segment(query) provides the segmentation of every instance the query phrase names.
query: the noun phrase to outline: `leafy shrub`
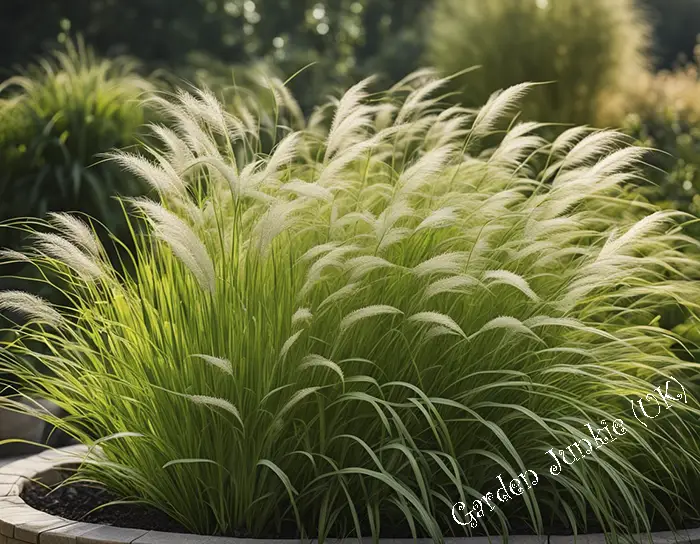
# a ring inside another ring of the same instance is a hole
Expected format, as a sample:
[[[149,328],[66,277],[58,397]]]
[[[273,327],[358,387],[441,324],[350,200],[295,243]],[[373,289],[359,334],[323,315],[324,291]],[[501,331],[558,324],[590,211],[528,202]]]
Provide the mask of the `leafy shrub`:
[[[82,211],[97,218],[114,231],[122,217],[120,206],[112,201],[114,195],[135,195],[143,189],[132,177],[103,162],[99,155],[116,147],[125,147],[135,143],[139,127],[145,122],[142,95],[151,86],[134,73],[134,66],[126,61],[97,60],[80,40],[77,44],[69,43],[64,51],[56,52],[52,61],[44,60],[28,69],[23,75],[12,77],[0,85],[3,99],[0,103],[0,220],[27,216],[40,217],[50,211]],[[0,229],[0,245],[16,244],[16,233],[7,229]]]
[[[649,117],[634,115],[628,117],[624,128],[642,144],[655,148],[657,151],[649,161],[653,166],[650,170],[649,177],[656,181],[656,185],[645,188],[644,193],[651,200],[662,206],[685,210],[697,215],[700,210],[700,126],[686,119],[676,111],[665,111]]]
[[[328,133],[320,123],[281,139],[270,155],[260,154],[255,124],[229,115],[211,94],[182,95],[173,103],[160,102],[173,119],[175,131],[154,127],[164,146],[150,161],[123,152],[115,156],[124,169],[138,173],[161,194],[163,204],[136,198],[129,205],[152,226],[152,236],[136,240],[133,275],[121,276],[104,257],[105,250],[84,224],[64,214],[54,218],[55,233],[35,232],[35,249],[8,257],[27,260],[68,280],[72,308],[56,308],[26,293],[0,292],[0,308],[15,308],[31,320],[0,360],[26,383],[24,391],[54,400],[71,415],[56,425],[87,444],[100,444],[103,455],[82,466],[78,478],[95,479],[126,498],[135,498],[162,509],[189,528],[202,533],[274,535],[291,526],[305,535],[424,534],[438,541],[442,534],[471,531],[452,522],[452,504],[480,497],[498,475],[535,469],[541,482],[481,521],[507,534],[509,521],[528,520],[537,531],[558,521],[582,528],[591,513],[605,528],[623,533],[648,530],[650,519],[677,520],[692,507],[698,457],[697,403],[663,411],[646,430],[630,424],[626,437],[555,477],[549,474],[546,450],[585,437],[585,424],[629,416],[629,400],[647,393],[670,372],[697,371],[696,365],[678,360],[671,350],[674,338],[656,325],[656,310],[674,299],[681,307],[698,294],[699,285],[682,277],[684,237],[678,235],[677,212],[657,211],[637,220],[620,187],[634,177],[644,149],[619,147],[620,134],[573,128],[550,143],[537,136],[538,123],[518,123],[492,147],[474,152],[528,89],[522,84],[496,95],[474,116],[460,107],[440,108],[431,96],[447,83],[424,71],[409,78],[381,100],[367,101],[362,82],[338,100]],[[21,357],[43,361],[53,373],[43,377],[22,364]],[[31,342],[43,344],[50,354],[34,353]],[[535,167],[532,157],[544,160],[546,168]]]
[[[637,78],[634,92],[626,94],[624,101],[629,112],[622,122],[623,129],[640,143],[658,151],[650,156],[651,167],[648,174],[655,185],[646,190],[647,197],[664,206],[684,210],[697,215],[700,211],[700,102],[700,81],[698,77],[698,61],[672,71],[663,71],[653,75],[645,75]]]
[[[484,102],[492,92],[522,81],[554,82],[535,90],[524,106],[525,113],[536,120],[581,123],[598,122],[599,110],[609,95],[626,88],[632,74],[643,68],[647,28],[631,0],[499,0],[485,2],[478,0],[436,0],[428,49],[431,63],[447,74],[477,65],[484,67],[479,72],[460,79],[460,99],[463,104],[473,107]]]

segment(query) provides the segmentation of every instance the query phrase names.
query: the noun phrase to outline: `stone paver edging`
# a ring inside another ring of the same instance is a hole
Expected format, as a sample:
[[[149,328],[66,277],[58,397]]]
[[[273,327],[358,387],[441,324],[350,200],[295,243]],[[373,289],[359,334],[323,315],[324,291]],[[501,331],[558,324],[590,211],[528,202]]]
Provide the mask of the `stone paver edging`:
[[[40,475],[50,475],[51,470],[59,466],[79,462],[89,450],[83,446],[72,446],[67,448],[47,451],[0,467],[0,544],[303,544],[298,540],[246,539],[180,534],[122,528],[71,521],[36,510],[26,504],[19,496],[26,482]],[[574,537],[564,536],[508,536],[508,544],[606,544],[605,534],[580,535],[574,542]],[[700,544],[700,528],[676,533],[668,532],[656,533],[636,539],[639,543],[668,544]],[[445,538],[445,544],[492,544],[501,542],[500,538],[477,537],[467,538],[452,538]],[[417,541],[409,539],[382,539],[379,544],[411,544]],[[368,539],[347,539],[341,542],[349,544],[361,544],[372,542]],[[431,539],[420,539],[418,544],[431,544]],[[44,476],[41,481],[49,483]]]

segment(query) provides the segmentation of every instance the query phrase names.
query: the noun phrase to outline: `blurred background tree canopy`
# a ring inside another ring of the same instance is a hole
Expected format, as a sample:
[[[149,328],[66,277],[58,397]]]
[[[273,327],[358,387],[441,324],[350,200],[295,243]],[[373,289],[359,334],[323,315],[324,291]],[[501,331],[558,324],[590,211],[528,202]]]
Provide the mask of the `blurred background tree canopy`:
[[[235,63],[273,54],[277,60],[287,60],[308,53],[331,58],[343,64],[341,72],[393,54],[405,57],[405,62],[415,61],[414,51],[403,50],[408,43],[406,30],[417,23],[430,6],[431,1],[419,0],[194,0],[181,1],[149,0],[49,0],[34,3],[22,0],[4,0],[0,5],[0,39],[4,42],[0,48],[0,67],[6,69],[18,64],[24,65],[59,44],[68,32],[81,34],[100,53],[108,56],[125,54],[137,57],[147,63],[180,64],[193,49]],[[681,54],[691,59],[700,20],[700,2],[696,0],[640,0],[655,26],[657,63],[659,67],[670,67]],[[412,32],[412,38],[421,38],[421,32]]]
[[[206,55],[217,61],[237,65],[263,59],[287,78],[311,62],[317,64],[290,84],[293,92],[301,97],[302,107],[307,111],[328,93],[375,72],[384,77],[386,83],[394,82],[421,65],[427,32],[423,23],[434,2],[427,0],[70,0],[44,0],[40,1],[4,0],[0,5],[0,73],[7,76],[14,67],[25,65],[60,45],[70,35],[81,34],[97,53],[106,56],[126,55],[138,58],[146,67],[178,70],[194,52]],[[692,59],[697,30],[700,26],[700,0],[638,0],[654,27],[654,60],[658,68],[670,68],[679,58]]]
[[[317,102],[316,98],[337,87],[372,73],[379,72],[396,81],[417,66],[422,48],[419,20],[430,3],[419,0],[201,0],[176,1],[154,0],[48,0],[40,2],[5,0],[0,5],[0,70],[9,73],[13,67],[31,62],[47,51],[60,46],[70,35],[80,34],[98,53],[107,56],[125,55],[136,57],[149,68],[180,69],[194,52],[234,65],[263,59],[288,77],[312,62],[317,65],[292,83],[292,90],[302,89],[303,106],[307,109]]]

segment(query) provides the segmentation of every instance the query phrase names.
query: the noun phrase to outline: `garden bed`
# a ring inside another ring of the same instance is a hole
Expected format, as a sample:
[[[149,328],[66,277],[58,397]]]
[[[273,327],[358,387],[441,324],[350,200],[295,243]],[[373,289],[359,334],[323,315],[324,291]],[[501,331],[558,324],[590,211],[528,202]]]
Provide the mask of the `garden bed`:
[[[108,502],[116,498],[102,490],[80,486],[67,486],[50,500],[46,502],[42,485],[32,482],[40,480],[46,486],[56,485],[67,473],[57,468],[77,464],[88,450],[82,446],[73,446],[62,450],[49,451],[14,462],[0,469],[0,544],[95,544],[99,543],[170,544],[234,544],[273,543],[278,544],[300,542],[295,539],[256,539],[217,537],[187,534],[185,529],[159,512],[148,508],[122,505],[104,513],[93,513],[88,519],[99,523],[76,522],[68,518],[87,512],[87,508]],[[700,543],[700,528],[673,533],[668,531],[653,533],[651,543]],[[508,541],[517,544],[533,544],[537,543],[564,544],[575,541],[573,536],[553,536],[516,535],[508,537]],[[486,537],[446,538],[446,543],[483,544],[494,540]],[[39,503],[52,505],[52,509],[63,512],[63,517],[37,510],[30,505]],[[604,543],[606,539],[603,534],[584,535],[588,544]],[[382,539],[381,542],[394,544],[415,542],[411,539]],[[127,523],[129,527],[114,526]],[[427,544],[430,539],[421,539]]]
[[[178,533],[191,533],[186,528],[162,512],[152,507],[139,504],[109,504],[119,500],[117,496],[102,487],[90,486],[83,484],[71,484],[51,489],[38,482],[28,482],[24,487],[20,496],[25,503],[35,509],[70,520],[79,520],[90,523],[126,528],[153,530]]]

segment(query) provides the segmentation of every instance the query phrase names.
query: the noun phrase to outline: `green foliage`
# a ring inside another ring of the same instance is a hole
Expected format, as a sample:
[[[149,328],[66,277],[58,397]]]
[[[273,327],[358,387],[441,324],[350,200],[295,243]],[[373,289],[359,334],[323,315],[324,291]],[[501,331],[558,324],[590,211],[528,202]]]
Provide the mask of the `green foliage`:
[[[643,189],[646,197],[660,206],[684,210],[696,215],[700,214],[700,126],[695,122],[689,121],[676,111],[665,111],[649,117],[643,117],[639,115],[629,115],[624,129],[640,143],[656,150],[650,157],[649,176],[656,184]]]
[[[419,29],[419,22],[426,3],[421,0],[235,0],[194,0],[186,2],[168,2],[161,0],[70,0],[43,0],[41,4],[7,0],[0,3],[0,34],[10,45],[0,49],[0,68],[27,62],[35,55],[65,39],[68,33],[79,33],[103,55],[127,54],[138,58],[153,68],[178,69],[193,52],[201,53],[228,64],[239,65],[264,60],[289,77],[311,62],[316,64],[292,83],[291,88],[297,92],[302,107],[308,112],[330,93],[347,86],[368,74],[378,72],[395,81],[416,68],[422,47],[422,33]]]
[[[109,56],[127,54],[140,58],[150,67],[160,66],[175,70],[195,50],[227,63],[241,64],[264,58],[289,75],[308,63],[315,62],[317,67],[298,80],[300,86],[294,86],[304,111],[308,111],[330,92],[370,73],[380,73],[393,83],[415,68],[424,49],[426,33],[421,22],[433,1],[409,0],[193,0],[186,2],[168,2],[161,0],[86,0],[26,2],[22,0],[4,0],[0,5],[0,37],[5,41],[0,50],[0,67],[7,69],[18,64],[22,65],[64,41],[69,33],[82,33],[101,54]],[[658,66],[670,68],[680,54],[690,59],[700,23],[700,0],[638,0],[653,25],[655,62]]]
[[[18,374],[26,393],[52,399],[71,415],[55,424],[83,442],[101,446],[102,455],[81,467],[78,478],[95,479],[121,495],[159,507],[194,531],[203,533],[273,535],[291,523],[305,536],[402,533],[432,537],[468,531],[452,521],[452,504],[479,498],[497,476],[535,469],[541,482],[482,520],[492,532],[507,533],[509,520],[528,520],[536,531],[559,521],[583,529],[588,513],[619,534],[648,531],[651,517],[673,522],[692,510],[699,457],[696,400],[663,411],[648,429],[633,425],[628,399],[645,395],[671,372],[680,378],[698,367],[673,355],[674,336],[657,326],[657,311],[670,303],[690,305],[700,288],[683,274],[696,263],[684,257],[677,212],[634,212],[621,187],[634,178],[644,149],[619,147],[620,134],[574,128],[550,143],[537,135],[542,125],[520,122],[490,145],[493,129],[512,112],[528,87],[522,84],[495,96],[475,115],[459,107],[442,109],[433,96],[448,83],[423,70],[380,99],[368,101],[363,82],[334,103],[330,129],[315,116],[303,132],[289,132],[269,154],[262,154],[257,121],[229,115],[211,94],[182,95],[173,103],[159,102],[172,119],[174,130],[153,127],[163,144],[150,161],[125,152],[114,155],[116,162],[157,189],[163,204],[136,198],[128,206],[151,225],[153,235],[135,240],[134,275],[122,276],[105,257],[105,250],[87,226],[68,216],[54,216],[52,233],[36,232],[34,249],[5,257],[30,262],[65,279],[71,306],[59,309],[23,292],[0,292],[0,308],[20,312],[29,322],[0,356],[0,367]],[[620,418],[629,423],[626,436],[553,478],[545,450],[585,438],[585,424]],[[25,358],[42,361],[52,372],[42,376],[23,364]],[[31,349],[38,342],[48,353]]]
[[[635,93],[626,97],[627,108],[633,111],[623,121],[624,130],[640,143],[656,150],[650,157],[651,168],[648,173],[655,185],[644,191],[650,199],[664,206],[683,210],[698,215],[700,211],[700,83],[698,76],[698,61],[673,71],[663,71],[653,76],[638,78]]]
[[[99,60],[80,42],[76,45],[69,42],[64,51],[54,53],[54,60],[45,60],[0,84],[0,220],[21,217],[41,217],[49,211],[82,211],[95,217],[115,231],[122,216],[119,205],[113,202],[113,196],[139,194],[142,186],[110,164],[100,163],[100,154],[136,143],[139,128],[144,122],[143,94],[151,86],[133,72],[133,65],[121,60]],[[0,232],[0,246],[15,245],[18,233],[3,228]]]
[[[429,42],[429,61],[447,75],[471,66],[483,66],[482,70],[459,79],[460,101],[467,106],[476,106],[486,100],[491,93],[522,81],[553,82],[534,91],[524,106],[526,116],[542,121],[595,124],[602,116],[601,109],[609,96],[627,88],[631,75],[643,68],[647,29],[630,0],[497,0],[485,2],[478,0],[437,0],[432,19],[432,30]]]

